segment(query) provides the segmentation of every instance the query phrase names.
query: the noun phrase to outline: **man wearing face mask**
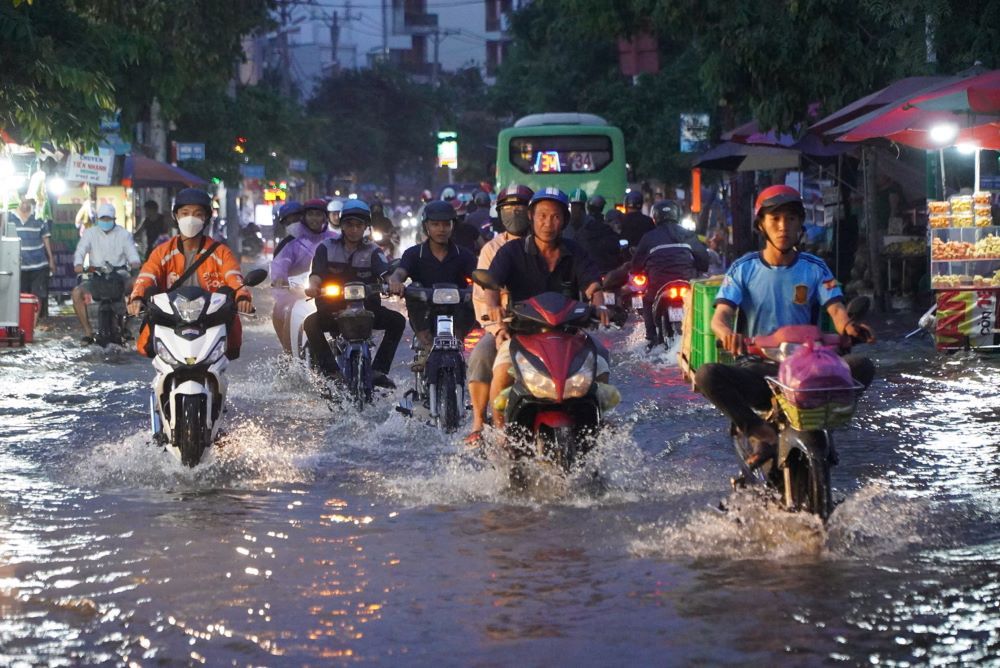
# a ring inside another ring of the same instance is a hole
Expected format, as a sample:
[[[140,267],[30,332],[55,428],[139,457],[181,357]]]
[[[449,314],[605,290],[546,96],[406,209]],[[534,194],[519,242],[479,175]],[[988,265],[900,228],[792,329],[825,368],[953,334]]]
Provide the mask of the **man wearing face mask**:
[[[159,292],[168,291],[186,285],[197,285],[209,292],[216,292],[225,287],[232,289],[238,313],[253,313],[251,291],[243,285],[243,275],[238,261],[228,247],[205,236],[205,226],[211,215],[212,199],[205,191],[190,188],[180,191],[174,200],[173,213],[179,229],[179,234],[156,247],[142,267],[134,285],[128,304],[128,313],[138,315],[145,299]],[[235,360],[239,355],[242,339],[242,330],[239,316],[235,314],[227,329],[227,357]],[[154,354],[149,325],[145,322],[137,340],[137,350],[149,358]]]
[[[140,266],[141,262],[131,233],[116,224],[116,210],[112,204],[104,203],[97,208],[97,225],[84,230],[74,254],[74,271],[78,274],[84,273],[84,260],[89,257],[89,267],[118,267],[127,266],[134,270]],[[85,298],[90,292],[89,281],[82,281],[72,292],[73,307],[85,333],[80,342],[87,346],[95,342],[94,335],[88,316]],[[130,292],[133,280],[130,275],[125,281],[125,291]]]
[[[477,285],[473,285],[473,304],[477,320],[484,324],[484,334],[473,350],[468,361],[469,392],[473,410],[471,432],[466,440],[472,446],[479,442],[485,419],[494,362],[497,352],[495,337],[499,323],[485,319],[488,313],[484,290]],[[534,192],[526,186],[512,183],[499,193],[496,200],[497,215],[504,230],[484,245],[479,254],[477,269],[488,270],[496,254],[508,242],[520,239],[527,233],[530,226],[528,207]]]

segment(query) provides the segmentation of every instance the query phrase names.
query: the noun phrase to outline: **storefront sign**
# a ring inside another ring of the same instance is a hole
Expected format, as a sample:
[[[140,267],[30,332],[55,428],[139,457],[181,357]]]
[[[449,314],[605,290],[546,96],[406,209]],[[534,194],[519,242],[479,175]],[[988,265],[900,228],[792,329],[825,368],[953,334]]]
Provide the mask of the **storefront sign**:
[[[241,175],[246,179],[265,179],[265,172],[264,165],[255,165],[245,164],[240,166]]]
[[[80,155],[73,152],[69,158],[66,169],[65,180],[73,182],[82,182],[100,185],[110,185],[115,153],[113,149],[107,148],[99,148],[97,154],[91,153]]]
[[[936,345],[939,350],[992,347],[1000,345],[997,306],[999,289],[980,289],[978,290],[942,290],[937,293],[937,306],[935,336]]]
[[[680,152],[684,153],[701,152],[706,145],[709,138],[710,118],[709,114],[680,114]]]
[[[289,159],[288,169],[291,171],[296,171],[303,172],[308,170],[308,161],[304,159]]]
[[[437,133],[437,145],[438,167],[446,167],[450,169],[457,169],[458,165],[457,161],[458,151],[457,132],[451,131],[441,131]]]

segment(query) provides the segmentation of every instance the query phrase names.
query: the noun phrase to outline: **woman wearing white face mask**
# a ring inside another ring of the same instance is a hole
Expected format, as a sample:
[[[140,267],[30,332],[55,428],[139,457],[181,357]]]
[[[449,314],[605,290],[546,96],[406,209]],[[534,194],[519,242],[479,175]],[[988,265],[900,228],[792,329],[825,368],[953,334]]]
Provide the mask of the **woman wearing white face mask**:
[[[180,191],[175,199],[173,211],[180,234],[157,246],[142,267],[134,285],[128,304],[129,314],[139,314],[144,299],[154,294],[184,285],[198,285],[206,291],[215,292],[226,286],[233,290],[238,312],[250,314],[253,310],[251,293],[243,284],[243,276],[238,260],[228,247],[206,237],[204,231],[212,210],[212,198],[203,191],[191,188]],[[227,339],[227,356],[231,359],[238,357],[242,338],[239,316],[234,316]],[[151,357],[153,353],[148,326],[144,326],[137,340],[137,347],[140,353]],[[192,275],[185,277],[188,267],[200,261]]]

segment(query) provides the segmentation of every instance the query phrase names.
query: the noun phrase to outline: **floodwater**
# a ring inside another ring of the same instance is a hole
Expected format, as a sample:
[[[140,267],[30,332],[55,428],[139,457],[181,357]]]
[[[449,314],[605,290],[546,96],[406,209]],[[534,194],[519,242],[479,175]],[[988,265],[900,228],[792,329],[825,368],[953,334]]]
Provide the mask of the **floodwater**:
[[[669,360],[645,356],[635,324],[606,336],[615,352],[615,379],[625,397],[593,460],[607,484],[601,493],[579,478],[538,481],[526,494],[510,492],[503,472],[465,453],[459,441],[393,411],[394,398],[386,395],[361,414],[330,409],[307,373],[283,363],[267,317],[247,321],[243,358],[232,363],[226,434],[209,462],[191,471],[152,445],[146,431],[150,363],[131,352],[82,349],[57,340],[0,356],[0,665],[329,665],[337,663],[492,665],[884,664],[897,666],[1000,662],[1000,407],[998,362],[973,355],[939,356],[925,342],[889,337],[867,351],[879,361],[879,378],[862,401],[853,428],[838,433],[841,462],[832,475],[840,505],[826,527],[808,517],[783,512],[751,493],[730,491],[735,464],[721,416],[687,387]],[[408,352],[403,344],[393,374],[403,389]]]

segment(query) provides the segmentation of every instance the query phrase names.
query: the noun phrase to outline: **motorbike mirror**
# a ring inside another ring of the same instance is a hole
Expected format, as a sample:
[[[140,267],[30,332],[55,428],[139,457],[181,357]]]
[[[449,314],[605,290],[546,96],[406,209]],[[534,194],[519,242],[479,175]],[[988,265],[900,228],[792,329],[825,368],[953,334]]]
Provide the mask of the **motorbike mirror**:
[[[500,290],[501,286],[494,280],[488,270],[477,269],[472,272],[471,277],[474,283],[485,289],[492,290]]]
[[[245,286],[255,286],[263,282],[268,277],[268,271],[264,269],[254,269],[245,276],[243,282]]]
[[[847,314],[851,320],[857,320],[863,318],[869,311],[873,302],[869,296],[862,295],[854,298],[847,304]]]
[[[620,267],[607,273],[602,282],[602,289],[611,291],[616,290],[625,285],[628,280],[628,270],[624,267]]]

